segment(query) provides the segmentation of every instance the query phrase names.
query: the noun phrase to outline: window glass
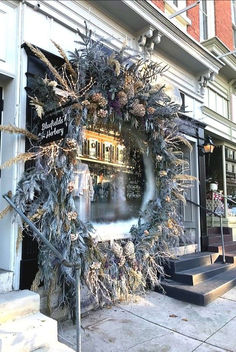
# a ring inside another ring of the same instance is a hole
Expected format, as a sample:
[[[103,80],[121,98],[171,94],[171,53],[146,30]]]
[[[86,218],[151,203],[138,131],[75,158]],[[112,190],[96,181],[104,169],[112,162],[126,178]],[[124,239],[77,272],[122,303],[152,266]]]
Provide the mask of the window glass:
[[[203,38],[201,39],[206,40],[208,37],[208,22],[207,5],[207,0],[202,0],[202,36]]]
[[[236,26],[236,0],[231,0],[232,2],[232,21]]]
[[[208,87],[205,96],[205,105],[209,108],[216,112],[222,116],[226,118],[228,118],[228,100],[223,97],[222,96],[211,89],[209,88]]]
[[[143,206],[146,198],[151,196],[147,194],[145,185],[149,176],[147,176],[144,167],[145,160],[137,147],[132,144],[127,147],[121,137],[113,131],[105,132],[90,130],[85,130],[83,143],[80,156],[82,163],[79,163],[78,168],[75,173],[75,198],[76,206],[79,210],[80,218],[83,221],[90,221],[94,224],[104,224],[112,222],[119,225],[125,221],[136,221],[140,210]],[[148,180],[148,191],[154,187]]]

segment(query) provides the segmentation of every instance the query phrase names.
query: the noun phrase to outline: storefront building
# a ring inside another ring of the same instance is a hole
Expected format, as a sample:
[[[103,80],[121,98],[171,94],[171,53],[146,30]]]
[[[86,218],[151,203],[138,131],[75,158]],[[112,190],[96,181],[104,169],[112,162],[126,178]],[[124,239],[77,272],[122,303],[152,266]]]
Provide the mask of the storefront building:
[[[61,62],[51,39],[60,44],[65,51],[73,51],[76,45],[78,27],[83,32],[85,20],[94,33],[94,40],[107,39],[107,48],[118,50],[126,41],[132,54],[141,53],[164,66],[168,65],[168,70],[164,71],[159,84],[165,84],[167,93],[173,101],[180,105],[181,113],[181,130],[192,145],[192,151],[183,149],[182,154],[189,162],[188,172],[196,177],[200,182],[196,181],[187,196],[193,203],[205,205],[205,169],[204,156],[201,150],[205,141],[204,130],[206,124],[207,131],[214,137],[216,122],[208,119],[206,113],[202,113],[205,90],[221,68],[231,74],[219,59],[190,36],[190,29],[194,27],[191,11],[196,12],[196,7],[171,20],[169,16],[178,10],[173,1],[169,1],[165,11],[160,9],[161,1],[157,2],[141,1],[61,1],[56,2],[48,1],[8,1],[0,3],[0,26],[3,39],[0,44],[0,87],[1,99],[5,102],[1,114],[1,123],[5,125],[13,124],[19,127],[24,127],[31,123],[30,109],[27,103],[26,87],[28,78],[31,74],[39,73],[43,74],[45,68],[32,56],[24,43],[28,42],[40,48],[55,65]],[[106,222],[115,226],[107,231],[101,230],[99,240],[112,240],[127,235],[131,220],[134,216],[133,211],[142,208],[142,202],[134,198],[133,193],[137,194],[144,174],[146,182],[152,178],[152,173],[148,173],[148,160],[141,160],[140,164],[144,165],[143,171],[139,171],[141,179],[137,182],[132,172],[132,163],[126,166],[123,159],[125,151],[121,140],[114,135],[103,133],[97,134],[93,131],[86,131],[81,151],[81,158],[85,166],[83,172],[87,173],[88,197],[92,198],[91,204],[85,202],[78,206],[86,210],[83,215],[90,213],[94,222],[99,222],[100,216],[96,207],[96,201],[104,200],[104,197],[117,197],[121,200],[133,202],[133,209],[125,220],[126,208],[123,213],[114,207]],[[37,248],[32,245],[32,241],[26,238],[19,245],[18,226],[17,222],[12,223],[12,214],[8,214],[1,222],[0,255],[0,268],[12,272],[12,288],[18,289],[23,276],[30,276],[28,271],[37,261]],[[204,224],[204,212],[192,203],[181,210],[183,215],[187,242],[190,251],[200,251],[202,239],[206,234],[206,228]],[[1,163],[25,151],[25,142],[23,138],[3,134],[1,138]],[[14,190],[24,168],[18,164],[8,169],[2,169],[0,182],[1,194]],[[128,179],[129,187],[125,194],[121,192],[115,193],[117,184],[125,186]],[[121,222],[120,231],[117,231],[117,213]],[[227,147],[233,149],[233,134]],[[119,178],[117,171],[125,170],[123,178]],[[2,210],[7,204],[0,198],[0,206]],[[233,132],[233,122],[230,122],[231,130]],[[103,213],[107,212],[105,202]],[[219,122],[219,132],[223,124]],[[89,188],[92,180],[93,189]],[[109,171],[112,165],[113,171]]]

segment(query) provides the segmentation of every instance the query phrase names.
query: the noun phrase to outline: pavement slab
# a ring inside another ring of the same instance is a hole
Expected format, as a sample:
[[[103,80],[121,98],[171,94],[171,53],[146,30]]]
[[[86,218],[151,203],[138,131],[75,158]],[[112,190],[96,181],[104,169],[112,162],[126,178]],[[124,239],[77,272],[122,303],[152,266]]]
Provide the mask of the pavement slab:
[[[204,343],[202,344],[198,347],[198,348],[193,351],[195,352],[225,352],[229,351],[221,348],[220,348]]]
[[[222,297],[222,298],[231,300],[236,301],[236,287],[233,288],[229,291],[225,293]]]
[[[184,352],[192,352],[195,348],[199,346],[200,342],[196,340],[194,340],[170,331],[164,331],[166,332],[162,335],[161,335],[156,338],[149,340],[130,348],[124,351],[133,352],[175,352],[179,351]],[[177,346],[181,346],[182,347],[177,347]],[[180,348],[179,350],[177,349]]]
[[[141,317],[151,322],[158,324],[163,327],[169,328],[186,336],[198,339],[204,341],[228,322],[236,316],[236,301],[219,298],[205,307],[179,301],[170,297],[153,292],[149,292],[147,296],[140,297],[138,301],[134,303],[122,304],[118,306],[137,316]]]
[[[104,308],[90,313],[82,319],[82,351],[91,352],[193,352],[236,352],[236,287],[215,301],[204,307],[182,302],[156,292],[149,292],[144,296],[137,296],[133,298],[131,302],[119,304],[110,308]],[[76,338],[76,330],[70,321],[59,324],[59,340],[76,350],[75,344]]]
[[[236,318],[234,318],[207,340],[210,343],[220,347],[223,348],[236,352]]]
[[[98,316],[95,311],[87,317],[83,318],[82,324],[83,328],[82,337],[82,342],[83,350],[87,352],[102,352],[106,351],[113,352],[130,351],[134,352],[143,351],[174,351],[173,347],[178,343],[182,343],[181,351],[190,352],[201,343],[195,340],[180,336],[177,334],[159,326],[148,322],[143,319],[139,319],[130,313],[118,308],[112,308],[110,309],[104,309],[98,312]],[[59,330],[59,335],[63,335],[64,340],[75,343],[75,329],[71,330],[71,325],[67,322],[60,325]]]

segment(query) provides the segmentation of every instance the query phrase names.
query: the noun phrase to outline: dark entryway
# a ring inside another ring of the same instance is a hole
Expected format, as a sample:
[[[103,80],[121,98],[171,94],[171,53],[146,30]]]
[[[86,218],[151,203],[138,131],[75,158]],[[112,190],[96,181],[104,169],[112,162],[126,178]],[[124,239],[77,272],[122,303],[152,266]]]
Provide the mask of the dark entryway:
[[[22,256],[20,266],[20,289],[30,289],[33,281],[38,270],[38,245],[37,240],[33,239],[31,231],[27,229],[23,232],[22,251]],[[26,45],[23,45],[23,49],[26,51],[28,58],[27,70],[26,74],[27,78],[27,89],[31,88],[30,87],[30,78],[39,76],[44,78],[46,73],[48,77],[53,79],[51,72],[47,69],[46,65],[41,62],[38,58],[34,56]],[[30,131],[34,131],[33,125],[35,125],[34,120],[36,118],[35,113],[33,109],[29,103],[29,99],[27,99],[26,116],[26,126]],[[51,63],[57,67],[63,65],[63,60],[56,56],[46,52],[42,50],[42,51],[47,57],[51,62]],[[27,140],[25,148],[27,152],[31,146]],[[30,163],[26,163],[26,169],[33,166],[31,161]]]

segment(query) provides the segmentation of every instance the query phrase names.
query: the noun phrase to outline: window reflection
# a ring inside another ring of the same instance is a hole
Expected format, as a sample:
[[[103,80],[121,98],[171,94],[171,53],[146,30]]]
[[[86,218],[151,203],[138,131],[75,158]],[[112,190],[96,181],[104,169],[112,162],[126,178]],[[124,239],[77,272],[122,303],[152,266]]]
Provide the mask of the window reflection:
[[[141,207],[143,197],[145,178],[142,157],[138,150],[133,147],[126,147],[120,136],[113,132],[109,133],[86,130],[80,157],[82,163],[79,163],[75,172],[75,189],[74,193],[75,203],[78,210],[79,216],[82,221],[89,221],[98,223],[102,223],[114,222],[120,220],[127,220],[133,218],[137,218]]]

